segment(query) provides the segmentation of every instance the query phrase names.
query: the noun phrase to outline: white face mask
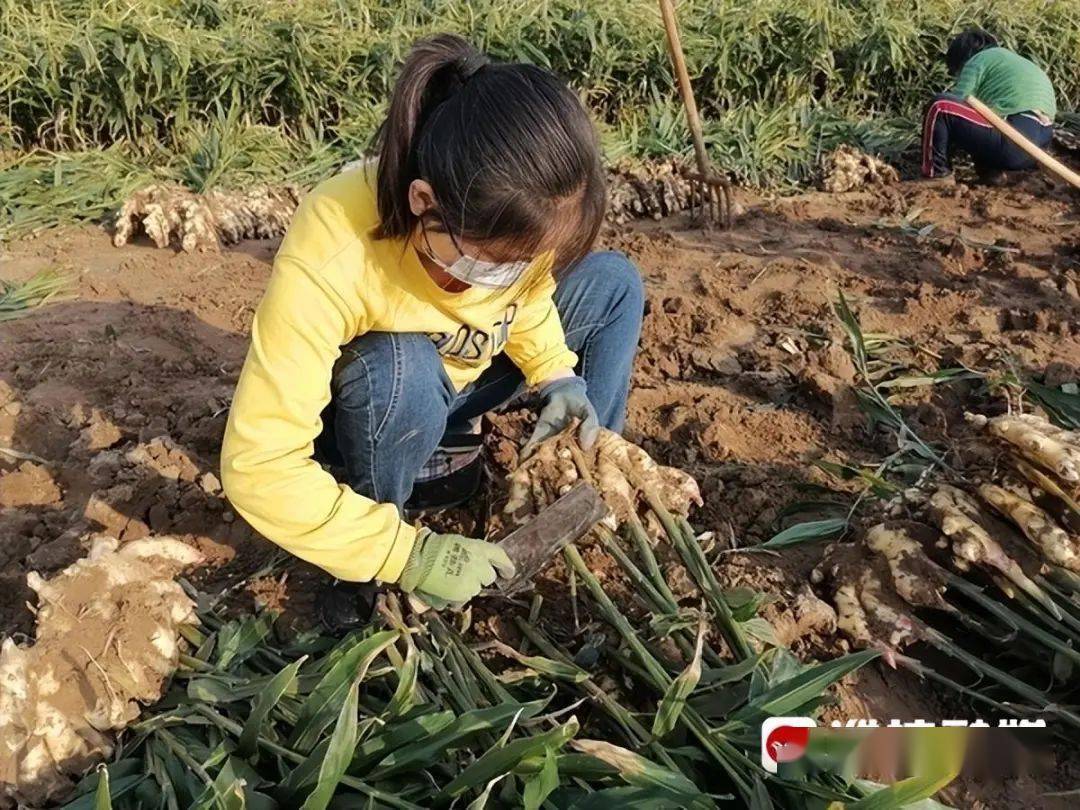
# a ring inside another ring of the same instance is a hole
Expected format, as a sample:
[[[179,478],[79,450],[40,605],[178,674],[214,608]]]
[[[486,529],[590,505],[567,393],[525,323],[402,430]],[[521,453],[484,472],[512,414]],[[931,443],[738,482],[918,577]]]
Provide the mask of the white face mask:
[[[421,221],[421,227],[426,248],[424,252],[427,257],[452,277],[469,285],[495,289],[510,287],[520,279],[532,263],[531,259],[507,262],[492,262],[474,258],[463,253],[451,236],[460,255],[454,262],[448,265],[434,254],[428,241],[426,229]]]

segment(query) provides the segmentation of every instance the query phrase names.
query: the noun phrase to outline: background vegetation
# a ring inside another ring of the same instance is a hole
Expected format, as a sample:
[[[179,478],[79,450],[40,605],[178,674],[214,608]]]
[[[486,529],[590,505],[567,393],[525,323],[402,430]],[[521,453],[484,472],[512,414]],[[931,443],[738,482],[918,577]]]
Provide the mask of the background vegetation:
[[[0,0],[0,156],[0,201],[10,222],[0,227],[34,228],[63,217],[97,215],[131,187],[155,175],[197,188],[262,181],[311,183],[363,151],[382,113],[397,63],[415,38],[441,29],[462,32],[500,59],[533,61],[553,69],[578,87],[600,122],[609,159],[687,154],[688,139],[671,75],[655,0]],[[714,158],[746,183],[790,184],[807,178],[820,152],[846,140],[893,157],[911,144],[924,98],[948,83],[940,57],[949,36],[965,24],[980,23],[1049,69],[1065,109],[1075,108],[1080,94],[1080,2],[1060,0],[681,0],[678,11]]]

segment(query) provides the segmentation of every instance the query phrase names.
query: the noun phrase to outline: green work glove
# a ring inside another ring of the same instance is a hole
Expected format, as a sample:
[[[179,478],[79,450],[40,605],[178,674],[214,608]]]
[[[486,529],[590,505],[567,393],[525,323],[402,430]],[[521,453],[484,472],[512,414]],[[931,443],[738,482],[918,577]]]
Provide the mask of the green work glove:
[[[554,380],[544,385],[539,392],[544,401],[537,424],[532,435],[523,449],[523,456],[527,458],[539,443],[561,432],[576,418],[580,423],[578,438],[583,449],[589,450],[596,441],[600,429],[597,415],[586,393],[586,383],[581,377],[572,376]]]
[[[481,589],[494,583],[498,575],[508,579],[515,575],[515,567],[505,552],[495,544],[454,534],[438,534],[422,528],[399,578],[399,587],[407,593],[411,593],[435,609],[462,606],[479,593]]]

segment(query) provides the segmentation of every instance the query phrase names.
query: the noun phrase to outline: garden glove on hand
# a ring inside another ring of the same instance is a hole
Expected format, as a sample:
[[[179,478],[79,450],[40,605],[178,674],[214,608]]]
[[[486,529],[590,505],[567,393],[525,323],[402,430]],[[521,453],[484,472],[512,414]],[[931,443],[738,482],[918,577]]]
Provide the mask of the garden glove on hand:
[[[539,392],[545,403],[540,412],[538,421],[533,433],[522,451],[522,457],[527,458],[539,443],[560,433],[576,418],[580,423],[578,438],[581,447],[587,450],[591,448],[597,439],[600,429],[597,415],[587,396],[585,380],[578,376],[571,376],[547,382]]]
[[[479,593],[481,589],[494,583],[497,575],[509,579],[515,575],[515,567],[503,549],[492,543],[455,534],[438,534],[424,528],[419,534],[399,579],[399,588],[413,595],[434,609],[462,606]]]

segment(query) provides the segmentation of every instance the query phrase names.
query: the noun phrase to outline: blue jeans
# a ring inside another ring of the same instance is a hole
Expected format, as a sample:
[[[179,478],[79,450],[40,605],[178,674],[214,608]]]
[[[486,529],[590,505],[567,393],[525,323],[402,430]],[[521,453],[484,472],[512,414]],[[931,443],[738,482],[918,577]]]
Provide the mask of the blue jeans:
[[[402,509],[421,469],[444,438],[467,433],[474,419],[508,402],[525,389],[524,377],[506,355],[498,355],[475,382],[459,393],[454,390],[433,341],[424,334],[375,332],[362,335],[345,346],[331,381],[331,403],[322,415],[324,430],[316,442],[316,458],[345,468],[347,484],[360,494],[382,503],[393,503]],[[637,268],[620,252],[592,252],[560,279],[554,297],[569,348],[579,355],[576,371],[586,381],[588,395],[603,427],[620,432],[624,425],[630,378],[642,322],[645,295]]]

